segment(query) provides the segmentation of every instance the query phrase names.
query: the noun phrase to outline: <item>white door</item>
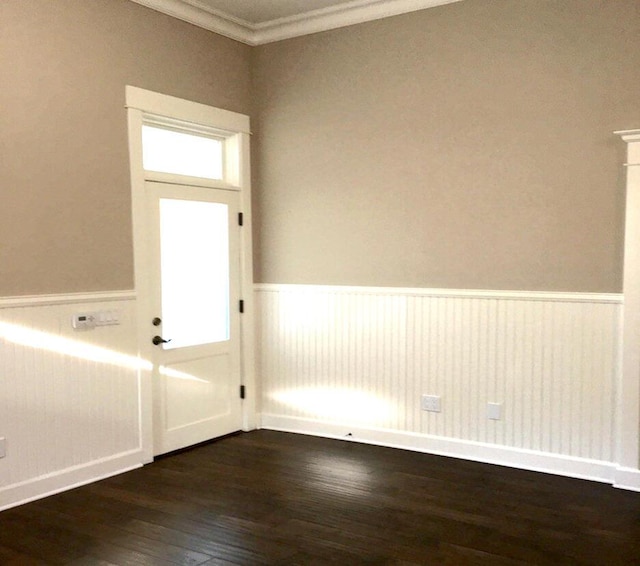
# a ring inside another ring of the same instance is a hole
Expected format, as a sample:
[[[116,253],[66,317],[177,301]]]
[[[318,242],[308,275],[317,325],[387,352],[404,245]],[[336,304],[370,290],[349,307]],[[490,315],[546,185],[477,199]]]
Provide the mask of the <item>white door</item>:
[[[149,340],[153,340],[153,399],[154,455],[162,454],[240,430],[242,423],[240,391],[240,328],[239,313],[240,261],[238,216],[239,196],[236,191],[146,181],[145,190],[148,217],[150,292]]]

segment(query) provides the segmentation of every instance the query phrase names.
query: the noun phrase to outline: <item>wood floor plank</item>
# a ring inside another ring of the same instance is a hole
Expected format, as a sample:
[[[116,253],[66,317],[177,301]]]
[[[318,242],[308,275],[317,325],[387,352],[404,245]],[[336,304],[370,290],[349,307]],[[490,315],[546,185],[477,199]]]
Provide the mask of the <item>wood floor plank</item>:
[[[356,443],[268,431],[257,431],[230,437],[161,459],[140,469],[0,513],[0,565],[68,564],[75,566],[167,566],[183,564],[202,566],[388,565],[571,565],[616,566],[640,565],[640,494],[613,489],[608,485]]]
[[[28,556],[12,549],[0,545],[0,564],[4,566],[46,566],[47,563],[32,556]]]
[[[57,514],[53,513],[47,514],[36,505],[28,509],[20,509],[16,512],[29,513],[31,508],[41,524],[54,524],[55,520],[66,524],[67,539],[85,541],[79,552],[91,550],[95,553],[96,541],[109,542],[109,548],[116,548],[121,547],[135,552],[141,555],[161,559],[169,563],[196,566],[209,560],[214,556],[196,551],[188,545],[184,546],[176,544],[174,540],[169,540],[148,536],[149,532],[132,526],[138,520],[130,518],[118,524],[111,521],[90,520],[76,521],[72,515]],[[100,551],[104,553],[104,548]]]
[[[118,566],[118,564],[105,560],[100,559],[95,556],[87,555],[79,559],[73,561],[69,563],[69,566]]]

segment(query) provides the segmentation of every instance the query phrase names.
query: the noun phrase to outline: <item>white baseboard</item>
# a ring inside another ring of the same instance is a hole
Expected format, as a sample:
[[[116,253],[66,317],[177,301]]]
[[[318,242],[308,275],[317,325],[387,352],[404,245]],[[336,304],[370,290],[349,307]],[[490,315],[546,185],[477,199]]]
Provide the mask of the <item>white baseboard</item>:
[[[368,428],[269,414],[261,414],[261,428],[265,429],[319,436],[403,449],[528,470],[612,484],[616,487],[627,489],[640,489],[640,470],[627,470],[619,475],[615,464],[609,462],[570,457],[554,454],[454,439],[424,435],[400,431]]]
[[[617,468],[615,471],[613,486],[617,488],[640,492],[640,470],[628,468]]]
[[[82,465],[76,466],[54,473],[41,476],[0,489],[0,511],[65,491],[137,468],[142,466],[143,454],[141,450],[134,450]]]

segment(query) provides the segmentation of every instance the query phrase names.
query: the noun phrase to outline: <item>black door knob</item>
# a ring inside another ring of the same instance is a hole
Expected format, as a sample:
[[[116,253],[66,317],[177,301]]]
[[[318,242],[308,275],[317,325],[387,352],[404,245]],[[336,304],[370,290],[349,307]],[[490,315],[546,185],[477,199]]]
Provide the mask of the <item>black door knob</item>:
[[[159,345],[165,343],[167,343],[171,341],[171,339],[166,340],[164,339],[160,336],[157,335],[153,337],[152,342],[155,345]]]

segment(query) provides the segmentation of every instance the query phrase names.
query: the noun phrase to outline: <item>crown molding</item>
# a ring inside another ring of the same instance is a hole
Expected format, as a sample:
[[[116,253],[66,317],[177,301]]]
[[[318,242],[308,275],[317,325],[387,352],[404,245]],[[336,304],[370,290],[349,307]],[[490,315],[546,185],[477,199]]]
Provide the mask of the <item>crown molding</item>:
[[[339,28],[375,20],[461,1],[462,0],[355,0],[344,4],[308,12],[287,18],[283,18],[259,24],[253,26],[254,36],[254,45],[258,45]]]
[[[197,0],[130,0],[139,4],[208,30],[249,45],[259,45],[366,22],[461,1],[463,0],[355,0],[336,6],[311,11],[293,16],[255,24],[212,9]]]
[[[130,0],[136,3],[181,20],[246,44],[253,45],[253,32],[248,23],[226,15],[224,16],[200,5],[182,0]]]

